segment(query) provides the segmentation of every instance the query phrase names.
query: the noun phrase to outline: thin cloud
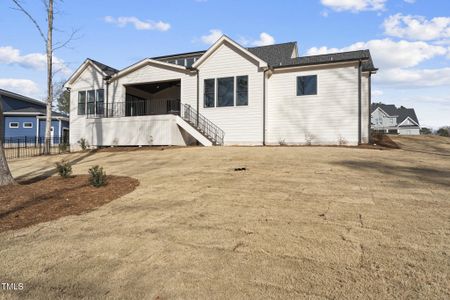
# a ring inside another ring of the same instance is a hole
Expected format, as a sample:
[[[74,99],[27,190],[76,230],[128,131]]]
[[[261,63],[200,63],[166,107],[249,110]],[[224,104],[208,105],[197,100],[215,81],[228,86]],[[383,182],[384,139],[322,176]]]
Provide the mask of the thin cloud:
[[[275,40],[274,37],[269,34],[265,32],[261,32],[263,33],[260,33],[259,39],[252,42],[252,45],[257,46],[262,46],[271,45],[275,44]]]
[[[219,29],[211,29],[210,31],[209,29],[209,34],[201,36],[201,40],[204,44],[211,45],[215,43],[223,34],[223,32]]]
[[[165,32],[163,31],[167,31],[172,27],[169,23],[161,21],[153,21],[149,20],[143,21],[136,17],[132,16],[127,17],[123,16],[115,18],[111,16],[104,16],[104,22],[117,25],[119,27],[125,27],[128,25],[132,25],[137,30],[155,30]]]
[[[380,11],[385,10],[385,2],[388,0],[321,0],[322,5],[331,9],[338,12],[347,11],[353,12],[355,13],[363,11]]]

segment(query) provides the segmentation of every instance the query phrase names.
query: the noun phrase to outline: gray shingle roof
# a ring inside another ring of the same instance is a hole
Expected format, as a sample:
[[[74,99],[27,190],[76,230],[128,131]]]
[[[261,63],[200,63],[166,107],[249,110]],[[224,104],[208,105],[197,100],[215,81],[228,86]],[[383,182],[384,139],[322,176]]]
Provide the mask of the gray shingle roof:
[[[278,44],[266,46],[247,48],[247,50],[258,57],[266,62],[271,66],[274,66],[290,64],[292,60],[292,57],[297,57],[296,49],[296,42],[287,42],[289,43]]]
[[[399,124],[403,122],[408,117],[415,121],[418,125],[420,123],[419,122],[416,114],[414,109],[412,108],[406,108],[402,106],[398,108],[394,105],[388,105],[381,103],[372,103],[371,112],[375,111],[378,107],[379,107],[390,116],[397,116],[397,124]]]
[[[416,114],[414,109],[410,108],[406,108],[402,106],[399,108],[398,109],[398,113],[399,117],[397,119],[398,124],[399,124],[409,117],[410,118],[416,122],[418,125],[419,123],[419,122]]]
[[[91,59],[88,59],[93,63],[105,73],[106,75],[111,76],[118,72],[120,71],[116,69],[99,62],[95,60]]]
[[[318,55],[297,57],[297,42],[288,42],[284,43],[257,47],[250,47],[246,49],[250,52],[266,62],[271,66],[277,68],[281,67],[298,66],[315,65],[338,62],[365,60],[363,63],[363,71],[373,71],[377,70],[374,66],[369,50],[362,50]],[[154,57],[152,59],[165,61],[182,57],[197,57],[203,55],[207,50],[202,51],[190,52]],[[94,60],[89,59],[103,71],[110,76],[120,71]]]
[[[246,49],[272,66],[276,66],[281,64],[285,65],[290,63],[294,52],[296,49],[296,42],[287,42],[289,43],[284,43],[265,46],[251,47]],[[181,53],[171,55],[167,55],[155,57],[152,57],[152,59],[159,60],[166,60],[175,59],[179,57],[190,57],[188,56],[197,57],[203,55],[207,50],[193,52]],[[295,52],[295,57],[297,54]]]
[[[6,113],[10,114],[19,113],[35,113],[38,115],[46,115],[46,109],[44,108],[39,108],[29,107],[25,107],[27,108],[23,108],[12,110],[10,110]],[[52,116],[55,117],[69,117],[65,114],[59,113],[54,111],[52,111]]]
[[[354,61],[361,60],[368,60],[363,63],[363,71],[375,71],[376,69],[373,64],[373,62],[369,50],[357,50],[359,51],[354,51],[335,53],[319,55],[308,56],[304,56],[296,58],[291,59],[290,63],[285,65],[280,65],[277,67],[296,66],[301,66],[322,64],[340,62]]]

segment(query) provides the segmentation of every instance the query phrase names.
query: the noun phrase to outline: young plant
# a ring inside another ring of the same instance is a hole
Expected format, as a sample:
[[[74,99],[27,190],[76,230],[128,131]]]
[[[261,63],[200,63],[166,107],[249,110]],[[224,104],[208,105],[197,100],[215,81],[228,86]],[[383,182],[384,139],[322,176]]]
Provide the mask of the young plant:
[[[107,181],[107,177],[105,171],[104,173],[103,168],[97,165],[89,169],[90,178],[89,180],[91,185],[95,187],[100,187],[106,185]]]
[[[64,178],[69,178],[72,173],[72,167],[70,163],[65,161],[61,161],[63,162],[57,162],[56,164],[56,168],[59,175]]]
[[[81,138],[78,142],[78,143],[83,151],[87,149],[89,146],[89,145],[86,139],[85,138]]]

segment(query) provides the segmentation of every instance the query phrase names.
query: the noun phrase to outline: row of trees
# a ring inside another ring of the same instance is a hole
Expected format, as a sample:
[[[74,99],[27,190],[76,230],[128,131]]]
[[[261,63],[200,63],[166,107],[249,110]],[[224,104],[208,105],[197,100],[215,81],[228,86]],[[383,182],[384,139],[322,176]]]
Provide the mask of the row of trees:
[[[424,127],[421,128],[420,133],[424,135],[431,135],[433,134],[446,137],[450,137],[450,126],[444,126],[435,131],[432,130],[432,129]]]

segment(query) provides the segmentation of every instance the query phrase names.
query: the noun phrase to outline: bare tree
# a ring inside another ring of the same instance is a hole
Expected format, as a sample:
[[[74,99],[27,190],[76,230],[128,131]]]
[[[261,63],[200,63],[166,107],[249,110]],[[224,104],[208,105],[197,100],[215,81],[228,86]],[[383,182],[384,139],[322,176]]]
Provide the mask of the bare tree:
[[[54,18],[54,0],[42,0],[46,8],[47,22],[47,31],[45,35],[36,18],[31,15],[28,10],[25,9],[20,0],[11,0],[16,5],[17,9],[25,14],[31,21],[38,31],[46,46],[47,66],[47,98],[45,137],[45,144],[44,151],[47,155],[50,151],[50,148],[52,112],[53,92],[53,54],[55,50],[66,46],[73,40],[76,30],[73,30],[69,37],[65,42],[61,43],[56,47],[54,47],[53,40],[53,34],[54,28],[53,24]]]
[[[0,96],[0,186],[8,185],[11,184],[15,184],[15,181],[11,173],[6,159],[5,152],[3,144],[4,130],[3,126],[4,126],[3,104],[3,100],[1,94]]]

